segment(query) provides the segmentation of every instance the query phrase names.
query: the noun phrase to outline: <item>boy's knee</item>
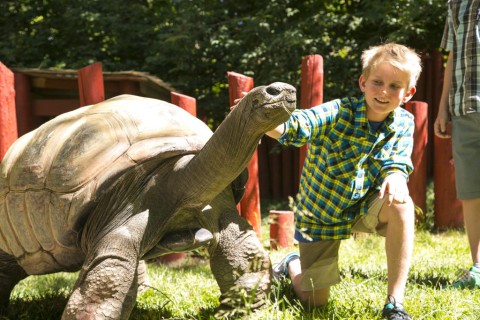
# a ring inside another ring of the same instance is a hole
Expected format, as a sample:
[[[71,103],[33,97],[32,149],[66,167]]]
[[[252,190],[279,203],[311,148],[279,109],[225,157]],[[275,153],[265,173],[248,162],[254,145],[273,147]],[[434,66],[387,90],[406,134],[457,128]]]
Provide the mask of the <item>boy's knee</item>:
[[[323,307],[328,304],[330,288],[325,288],[318,290],[305,292],[305,291],[301,294],[299,295],[299,299],[304,307],[310,308],[314,308]]]
[[[395,201],[390,205],[385,203],[379,216],[379,221],[384,223],[388,223],[394,220],[398,223],[398,222],[406,224],[414,223],[415,215],[414,205],[413,201],[410,196],[407,196],[403,202],[399,202]]]
[[[415,215],[415,206],[411,197],[409,196],[408,195],[403,203],[395,202],[392,204],[391,209],[392,209],[392,213],[395,217],[396,218],[403,222],[408,223],[414,223]]]

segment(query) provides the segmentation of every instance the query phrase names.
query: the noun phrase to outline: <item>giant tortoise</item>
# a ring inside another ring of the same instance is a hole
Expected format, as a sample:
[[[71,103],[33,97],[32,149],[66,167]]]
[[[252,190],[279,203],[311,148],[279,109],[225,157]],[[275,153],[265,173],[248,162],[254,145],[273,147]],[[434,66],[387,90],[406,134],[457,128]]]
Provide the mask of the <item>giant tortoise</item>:
[[[239,185],[244,185],[243,173],[262,135],[287,120],[296,103],[295,90],[291,85],[277,82],[267,86],[258,87],[249,92],[229,114],[214,133],[202,122],[176,106],[159,100],[129,95],[123,95],[61,115],[18,139],[11,147],[0,165],[0,305],[7,305],[11,291],[18,282],[29,275],[37,275],[65,271],[81,270],[63,314],[62,319],[128,319],[135,303],[143,259],[177,251],[188,251],[200,245],[207,245],[211,269],[221,291],[219,310],[243,309],[246,303],[256,308],[264,303],[270,286],[271,268],[269,257],[249,224],[239,216],[236,207]]]

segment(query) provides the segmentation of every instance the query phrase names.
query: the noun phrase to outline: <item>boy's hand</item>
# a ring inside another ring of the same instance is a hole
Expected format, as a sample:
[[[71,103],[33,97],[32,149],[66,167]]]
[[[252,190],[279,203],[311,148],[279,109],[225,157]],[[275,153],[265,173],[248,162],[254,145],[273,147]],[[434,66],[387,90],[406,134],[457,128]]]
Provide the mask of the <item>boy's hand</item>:
[[[394,173],[387,176],[381,186],[379,194],[379,198],[383,199],[384,195],[388,197],[387,201],[389,206],[393,203],[405,203],[409,196],[409,192],[406,179],[402,174]]]
[[[233,110],[237,105],[240,101],[248,92],[241,92],[242,97],[240,98],[235,99],[234,101],[234,105],[230,107],[230,110]]]

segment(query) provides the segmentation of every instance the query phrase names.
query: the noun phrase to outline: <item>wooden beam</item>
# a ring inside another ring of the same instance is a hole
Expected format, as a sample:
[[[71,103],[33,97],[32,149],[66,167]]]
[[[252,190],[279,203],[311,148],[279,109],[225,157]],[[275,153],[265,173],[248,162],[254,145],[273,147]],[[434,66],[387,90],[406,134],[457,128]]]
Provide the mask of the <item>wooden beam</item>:
[[[37,99],[32,101],[33,116],[56,116],[61,114],[67,112],[74,110],[78,108],[80,104],[79,100],[75,99]]]
[[[14,73],[15,85],[15,90],[16,94],[15,97],[16,111],[18,131],[18,135],[20,136],[32,130],[33,129],[32,118],[33,115],[31,101],[31,85],[29,77],[21,73]]]

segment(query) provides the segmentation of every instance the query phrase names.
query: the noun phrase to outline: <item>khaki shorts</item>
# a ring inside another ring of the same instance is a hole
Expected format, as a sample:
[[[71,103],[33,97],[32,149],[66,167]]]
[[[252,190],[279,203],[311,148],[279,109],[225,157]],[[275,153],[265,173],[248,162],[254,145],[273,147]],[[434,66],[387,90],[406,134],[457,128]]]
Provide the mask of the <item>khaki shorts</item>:
[[[467,115],[452,117],[452,136],[453,154],[455,173],[456,189],[458,199],[466,200],[480,197],[480,166],[478,165],[480,160],[480,113],[467,114]]]
[[[302,291],[312,291],[329,287],[341,281],[340,278],[338,264],[338,252],[341,240],[326,240],[306,243],[299,243],[300,259],[303,277],[300,283],[300,287]],[[379,199],[378,193],[374,193],[368,200],[368,211],[366,215],[356,220],[352,226],[352,232],[361,232],[372,233],[376,232],[382,236],[386,235],[387,224],[379,224],[378,218],[381,209],[387,198]]]

